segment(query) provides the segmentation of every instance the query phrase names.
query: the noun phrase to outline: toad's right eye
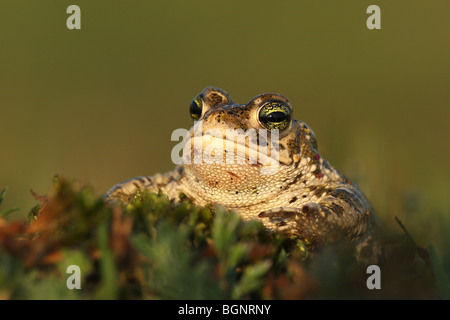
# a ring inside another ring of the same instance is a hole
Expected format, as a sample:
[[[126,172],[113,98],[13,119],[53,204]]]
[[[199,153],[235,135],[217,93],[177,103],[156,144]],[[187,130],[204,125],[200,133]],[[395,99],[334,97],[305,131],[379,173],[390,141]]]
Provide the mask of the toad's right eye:
[[[287,107],[285,103],[277,101],[272,101],[265,104],[261,107],[258,115],[260,123],[266,128],[270,130],[275,129],[282,131],[288,128],[291,122],[291,118],[292,114],[291,110]]]
[[[201,95],[199,95],[191,102],[190,107],[190,114],[191,118],[195,121],[198,121],[201,117],[202,116],[203,104]]]

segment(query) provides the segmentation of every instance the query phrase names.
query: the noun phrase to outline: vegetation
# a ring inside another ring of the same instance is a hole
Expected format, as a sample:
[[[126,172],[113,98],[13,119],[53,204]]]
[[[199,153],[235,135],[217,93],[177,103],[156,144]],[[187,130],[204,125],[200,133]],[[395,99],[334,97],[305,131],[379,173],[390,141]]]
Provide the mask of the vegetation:
[[[0,218],[0,298],[7,299],[243,299],[398,298],[449,298],[448,281],[438,254],[418,247],[407,233],[388,244],[390,253],[382,266],[382,290],[368,290],[366,266],[355,261],[352,245],[347,243],[333,244],[319,250],[313,250],[297,239],[290,239],[267,233],[260,222],[243,222],[235,213],[228,213],[219,208],[198,208],[187,200],[176,206],[164,196],[145,192],[136,193],[129,205],[105,205],[103,199],[95,196],[91,187],[78,188],[72,183],[56,177],[51,196],[34,195],[39,204],[34,207],[26,220],[6,219],[2,216],[13,210],[3,211]],[[81,289],[68,290],[66,283],[70,275],[67,271],[69,265],[78,265],[81,271]],[[1,193],[0,202],[6,194]]]

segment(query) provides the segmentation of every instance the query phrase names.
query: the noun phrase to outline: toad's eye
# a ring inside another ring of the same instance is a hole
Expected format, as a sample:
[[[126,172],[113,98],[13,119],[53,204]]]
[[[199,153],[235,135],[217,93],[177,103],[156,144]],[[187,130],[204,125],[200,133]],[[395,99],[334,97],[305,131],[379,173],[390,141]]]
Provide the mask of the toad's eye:
[[[259,121],[266,129],[277,129],[282,131],[289,127],[291,120],[291,110],[283,103],[277,101],[273,101],[267,103],[262,106],[260,110],[258,115]]]
[[[190,107],[190,115],[193,120],[196,121],[200,119],[202,115],[203,105],[202,99],[201,95],[199,95],[191,102]]]

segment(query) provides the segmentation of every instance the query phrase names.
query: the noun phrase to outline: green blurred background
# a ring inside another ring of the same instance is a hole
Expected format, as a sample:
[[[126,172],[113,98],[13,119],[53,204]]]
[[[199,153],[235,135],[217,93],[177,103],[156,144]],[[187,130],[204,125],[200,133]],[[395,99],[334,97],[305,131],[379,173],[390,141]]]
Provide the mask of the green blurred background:
[[[448,123],[450,116],[450,0],[411,1],[402,0],[390,1],[333,0],[321,1],[116,1],[110,0],[38,1],[0,0],[0,189],[8,185],[9,189],[3,208],[19,205],[24,216],[35,203],[29,188],[40,194],[48,193],[55,174],[79,181],[81,185],[92,185],[100,196],[117,182],[139,175],[148,175],[173,168],[169,152],[178,143],[170,141],[172,130],[191,126],[188,108],[191,99],[206,86],[217,86],[229,92],[236,102],[243,104],[258,94],[270,91],[285,95],[293,103],[295,117],[308,123],[316,133],[322,155],[359,184],[373,203],[386,225],[395,229],[393,215],[399,216],[423,247],[433,243],[448,258],[450,198],[450,132]],[[81,30],[68,30],[66,7],[75,3],[81,7]],[[366,9],[372,3],[381,7],[381,30],[368,30]]]

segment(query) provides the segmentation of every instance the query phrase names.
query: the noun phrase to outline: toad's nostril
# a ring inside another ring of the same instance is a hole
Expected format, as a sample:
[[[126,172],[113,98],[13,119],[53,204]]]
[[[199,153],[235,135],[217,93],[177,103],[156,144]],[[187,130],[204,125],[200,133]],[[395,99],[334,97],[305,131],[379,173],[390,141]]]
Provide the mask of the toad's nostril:
[[[310,211],[310,207],[308,205],[304,205],[302,208],[302,212],[305,214],[308,214]]]

